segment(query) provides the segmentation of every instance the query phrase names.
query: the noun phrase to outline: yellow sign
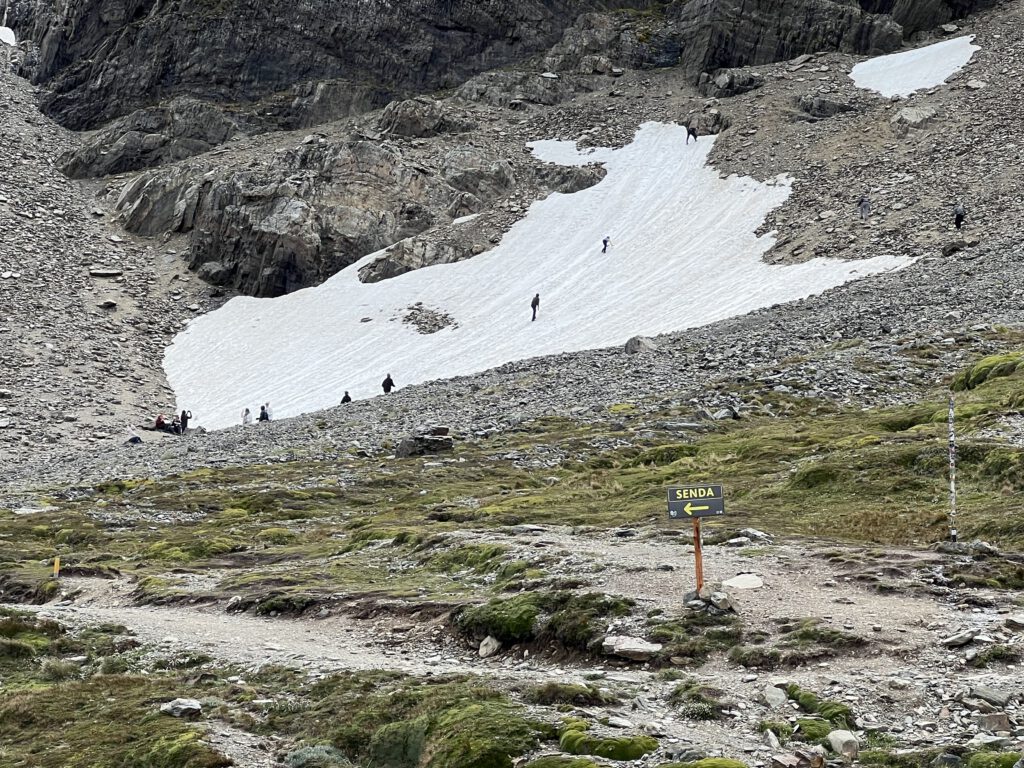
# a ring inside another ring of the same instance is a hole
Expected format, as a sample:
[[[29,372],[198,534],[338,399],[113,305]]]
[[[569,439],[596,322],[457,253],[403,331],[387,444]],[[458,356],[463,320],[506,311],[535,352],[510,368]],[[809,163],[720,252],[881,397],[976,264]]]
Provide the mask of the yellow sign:
[[[54,561],[53,574],[54,578],[59,578],[60,570],[60,556],[55,556]]]

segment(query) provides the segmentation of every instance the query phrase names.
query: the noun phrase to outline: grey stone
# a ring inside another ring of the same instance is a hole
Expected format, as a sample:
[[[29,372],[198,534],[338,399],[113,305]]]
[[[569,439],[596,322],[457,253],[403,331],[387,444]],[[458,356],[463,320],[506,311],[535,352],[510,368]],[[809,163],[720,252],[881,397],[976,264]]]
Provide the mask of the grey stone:
[[[628,354],[637,354],[657,351],[657,345],[649,338],[638,336],[634,336],[627,341],[624,348],[624,352]]]
[[[478,653],[481,658],[488,658],[494,655],[500,651],[502,647],[501,641],[494,637],[489,635],[481,642],[478,648]]]
[[[179,698],[163,704],[159,708],[161,713],[167,714],[175,717],[186,718],[194,718],[198,717],[202,710],[201,704],[198,700],[186,698]]]
[[[935,758],[931,763],[931,768],[961,768],[963,764],[961,758],[956,755],[949,753],[942,753]]]
[[[857,737],[851,732],[847,730],[836,730],[828,733],[827,740],[832,751],[843,756],[851,762],[857,758],[859,749],[859,743]]]
[[[990,687],[986,686],[978,686],[972,688],[970,692],[971,696],[982,700],[994,706],[1002,708],[1007,706],[1014,697],[1011,693]]]
[[[763,585],[763,580],[755,574],[749,573],[744,573],[723,581],[723,586],[727,588],[740,589],[760,589]]]
[[[909,106],[901,109],[890,121],[890,125],[894,133],[899,136],[905,136],[910,129],[922,129],[926,127],[935,119],[937,112],[935,108],[924,106]]]
[[[940,644],[949,648],[954,648],[963,646],[969,643],[979,634],[979,630],[975,629],[968,629],[941,640]]]
[[[1011,728],[1011,723],[1008,715],[1004,712],[987,713],[977,714],[973,716],[973,720],[981,730],[993,732],[1000,731],[1009,731]]]
[[[789,699],[785,690],[773,684],[767,684],[763,692],[763,696],[769,706],[775,709],[779,709],[787,706]]]
[[[619,656],[637,661],[647,661],[662,650],[663,645],[656,643],[651,643],[642,639],[628,636],[609,636],[604,638],[602,645],[602,649],[605,654]]]

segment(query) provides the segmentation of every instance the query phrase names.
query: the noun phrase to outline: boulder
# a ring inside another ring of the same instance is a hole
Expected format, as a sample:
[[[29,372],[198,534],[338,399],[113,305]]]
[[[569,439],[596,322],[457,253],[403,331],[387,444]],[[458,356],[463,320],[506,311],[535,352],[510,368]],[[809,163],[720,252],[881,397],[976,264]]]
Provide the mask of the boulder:
[[[977,698],[990,704],[1004,709],[1015,696],[1008,692],[986,686],[971,687],[970,696]]]
[[[618,656],[636,661],[647,661],[660,652],[663,646],[657,643],[652,643],[639,638],[627,636],[609,636],[604,638],[602,645],[602,649],[605,654]]]
[[[765,686],[763,693],[764,698],[768,705],[774,709],[780,709],[788,705],[789,698],[785,690],[773,684],[769,684]]]
[[[841,113],[853,111],[854,107],[847,103],[812,95],[804,95],[797,98],[797,103],[800,110],[814,118],[829,118]]]
[[[702,95],[717,98],[730,97],[762,87],[764,83],[764,77],[760,74],[744,68],[738,69],[720,69],[712,74],[702,72],[698,81],[698,89]]]
[[[1024,630],[1024,614],[1016,614],[1006,617],[1004,620],[1004,624],[1007,628],[1018,631]]]
[[[638,336],[634,336],[627,341],[624,348],[624,352],[628,354],[638,354],[652,352],[657,350],[657,346],[650,338]]]
[[[202,710],[202,705],[198,700],[186,698],[178,698],[162,704],[159,709],[161,713],[181,718],[195,718],[199,716]]]
[[[449,436],[437,436],[420,434],[404,438],[395,449],[395,458],[403,458],[430,455],[454,450],[454,439]]]
[[[478,653],[481,658],[488,658],[494,655],[500,651],[502,647],[501,641],[494,637],[489,635],[484,640],[480,642],[478,649]]]
[[[969,740],[965,745],[968,749],[989,750],[1000,749],[1010,744],[1012,740],[1010,738],[979,733]]]
[[[859,749],[859,743],[857,737],[851,732],[847,730],[834,730],[828,734],[827,739],[829,746],[834,753],[841,755],[847,760],[851,762],[857,758]]]
[[[940,644],[948,648],[952,648],[961,647],[971,642],[979,633],[979,629],[968,629],[941,640]]]
[[[763,580],[755,574],[751,573],[744,573],[723,581],[723,586],[727,588],[736,589],[760,589],[763,585]]]
[[[890,125],[894,133],[898,136],[905,136],[910,129],[922,129],[928,126],[935,118],[937,114],[937,110],[931,107],[921,106],[909,106],[901,109],[890,121]]]
[[[1010,731],[1012,726],[1009,716],[1004,712],[993,712],[991,713],[980,713],[973,716],[975,722],[981,730],[992,732],[1001,731]]]
[[[454,116],[444,103],[425,97],[392,102],[387,105],[378,119],[377,128],[382,134],[406,137],[429,137],[447,133],[463,132],[474,127],[471,122]]]

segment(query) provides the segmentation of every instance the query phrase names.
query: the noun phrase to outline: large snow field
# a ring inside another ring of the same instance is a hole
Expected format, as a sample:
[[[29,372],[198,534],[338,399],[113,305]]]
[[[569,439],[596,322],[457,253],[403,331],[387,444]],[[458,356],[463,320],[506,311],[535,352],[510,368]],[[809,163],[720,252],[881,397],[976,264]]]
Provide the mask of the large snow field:
[[[896,256],[849,262],[825,258],[789,266],[770,266],[761,260],[774,238],[753,234],[768,212],[785,201],[791,191],[788,179],[723,178],[705,162],[715,140],[713,136],[685,145],[686,130],[682,126],[647,123],[626,148],[579,152],[573,142],[541,141],[531,147],[542,160],[567,164],[603,163],[608,173],[599,184],[572,194],[554,194],[535,204],[492,250],[462,262],[425,268],[374,284],[359,283],[358,268],[379,254],[371,254],[319,286],[272,299],[234,298],[219,310],[193,320],[165,353],[165,368],[180,408],[192,409],[198,424],[218,429],[238,422],[240,410],[270,400],[276,418],[336,405],[346,389],[357,399],[381,394],[380,381],[390,372],[399,387],[481,371],[512,360],[624,343],[629,337],[682,330],[817,293],[856,278],[902,267],[910,261]],[[400,320],[414,303],[452,315],[457,325],[426,336]],[[538,291],[542,299],[538,320],[531,323],[530,301]],[[601,254],[601,239],[607,235],[613,242],[607,254]]]
[[[887,98],[895,95],[908,96],[917,91],[941,85],[948,78],[966,65],[980,47],[972,44],[974,36],[970,35],[944,41],[916,49],[870,59],[854,66],[850,74],[857,87],[874,91]]]

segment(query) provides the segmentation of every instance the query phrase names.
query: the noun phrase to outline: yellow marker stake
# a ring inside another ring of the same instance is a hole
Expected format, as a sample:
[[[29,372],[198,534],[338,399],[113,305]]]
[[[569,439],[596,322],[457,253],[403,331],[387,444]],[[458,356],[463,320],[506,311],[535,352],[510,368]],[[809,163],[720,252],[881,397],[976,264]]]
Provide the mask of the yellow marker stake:
[[[54,563],[53,574],[54,578],[59,578],[60,572],[60,557],[56,556],[54,559]]]

